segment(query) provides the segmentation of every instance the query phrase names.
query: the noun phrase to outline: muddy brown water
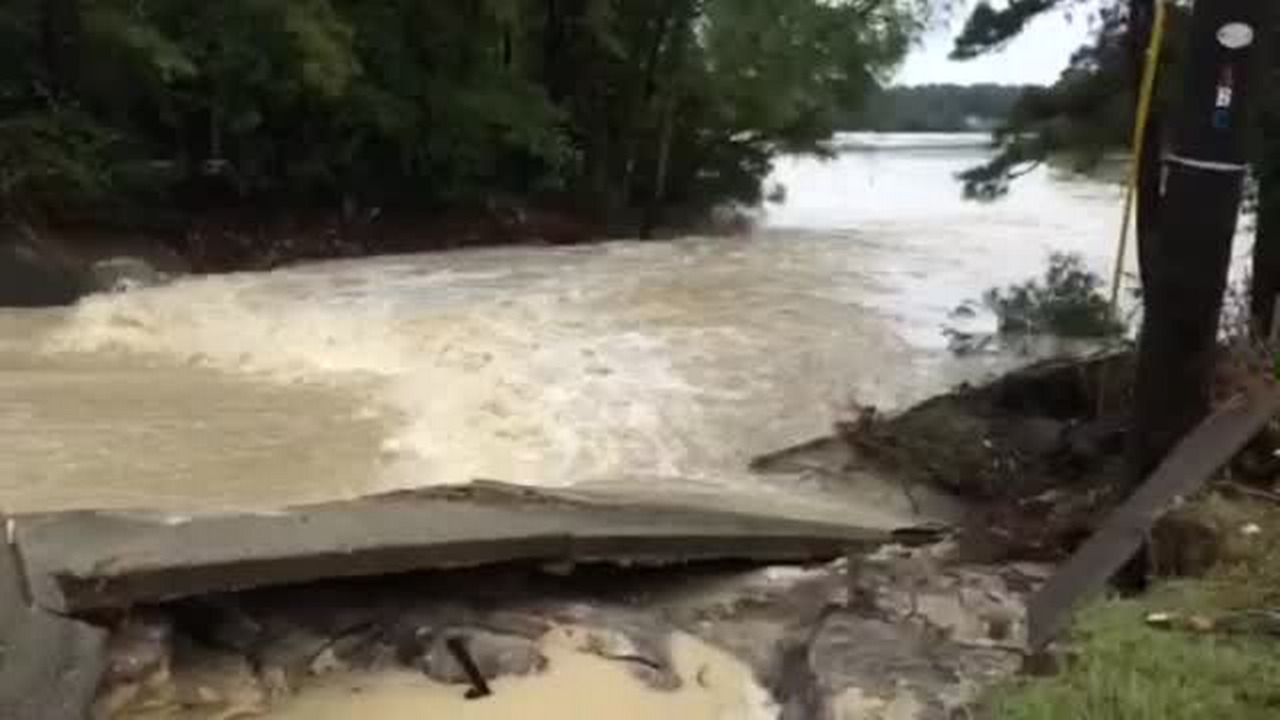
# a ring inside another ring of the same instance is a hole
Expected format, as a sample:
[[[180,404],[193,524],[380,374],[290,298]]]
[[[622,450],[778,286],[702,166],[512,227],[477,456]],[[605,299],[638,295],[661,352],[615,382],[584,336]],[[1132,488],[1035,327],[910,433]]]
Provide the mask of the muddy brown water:
[[[985,157],[981,136],[855,136],[836,160],[783,159],[773,180],[787,185],[787,202],[767,208],[761,229],[747,238],[687,238],[664,243],[618,242],[575,248],[506,248],[313,264],[274,272],[182,279],[163,287],[92,297],[69,309],[0,312],[0,506],[9,511],[141,506],[189,511],[270,507],[481,479],[549,486],[593,484],[710,498],[729,491],[767,505],[772,495],[796,501],[806,490],[747,472],[751,457],[826,434],[854,400],[894,409],[1017,361],[950,358],[940,332],[950,310],[993,284],[1018,281],[1041,270],[1050,250],[1079,250],[1097,270],[1105,270],[1117,221],[1119,189],[1045,168],[1027,177],[1009,200],[991,206],[963,203],[953,175]],[[689,637],[679,641],[679,657],[718,679],[716,686],[659,696],[615,668],[550,640],[551,673],[542,679],[505,681],[498,704],[466,704],[457,693],[406,674],[336,675],[272,711],[280,718],[421,717],[426,708],[451,717],[509,717],[518,704],[523,717],[750,718],[775,716],[768,697],[740,661]],[[904,503],[852,495],[862,517],[887,524],[911,520]],[[841,701],[864,707],[856,690]]]
[[[511,248],[323,263],[274,272],[184,279],[164,287],[90,298],[70,309],[0,312],[0,506],[12,511],[144,505],[191,510],[272,506],[353,496],[397,488],[485,479],[547,486],[635,478],[716,492],[766,493],[769,487],[744,471],[750,457],[824,434],[852,400],[898,407],[993,369],[996,364],[948,359],[939,330],[951,308],[994,283],[1019,280],[1040,270],[1051,249],[1075,249],[1105,269],[1116,220],[1118,188],[1045,169],[1027,178],[1007,201],[988,206],[963,202],[952,173],[984,158],[980,136],[855,136],[837,160],[783,159],[773,180],[787,186],[787,202],[768,207],[762,230],[747,238],[688,238],[664,243],[617,242],[577,248]]]

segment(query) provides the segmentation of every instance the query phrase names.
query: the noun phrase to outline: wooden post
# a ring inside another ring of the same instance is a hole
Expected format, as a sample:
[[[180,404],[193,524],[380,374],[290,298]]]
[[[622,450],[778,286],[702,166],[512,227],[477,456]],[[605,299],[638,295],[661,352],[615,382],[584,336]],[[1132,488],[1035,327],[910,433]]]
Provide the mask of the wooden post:
[[[1255,102],[1254,80],[1257,50],[1263,38],[1262,19],[1268,0],[1202,0],[1195,5],[1181,107],[1172,118],[1176,132],[1173,150],[1164,158],[1158,241],[1144,253],[1151,266],[1144,274],[1144,323],[1141,331],[1135,395],[1136,409],[1130,440],[1130,479],[1135,486],[1148,476],[1175,445],[1208,414],[1220,316],[1243,188],[1249,115]],[[1126,584],[1140,586],[1145,576],[1145,564],[1138,564],[1125,573]]]

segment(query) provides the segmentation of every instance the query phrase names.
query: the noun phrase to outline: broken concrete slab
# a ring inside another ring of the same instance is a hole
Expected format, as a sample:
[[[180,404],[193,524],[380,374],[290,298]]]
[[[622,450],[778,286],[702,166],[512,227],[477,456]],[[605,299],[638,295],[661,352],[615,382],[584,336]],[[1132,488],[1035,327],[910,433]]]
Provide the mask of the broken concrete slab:
[[[0,662],[0,716],[8,720],[83,720],[86,709],[93,700],[105,666],[106,631],[86,624],[39,611],[32,611],[25,622],[3,639]]]
[[[892,533],[853,526],[698,510],[626,504],[572,502],[525,492],[518,496],[501,494],[449,497],[428,493],[407,493],[272,512],[190,517],[152,513],[82,512],[17,517],[15,534],[35,604],[54,612],[69,613],[162,601],[202,594],[331,578],[379,575],[429,569],[467,567],[514,561],[656,564],[731,559],[802,561],[838,558],[850,548],[888,542]]]
[[[93,699],[106,664],[107,633],[97,627],[28,607],[23,578],[13,548],[0,538],[0,718],[7,720],[83,720],[86,709]]]
[[[1232,459],[1280,410],[1280,392],[1272,390],[1251,398],[1239,397],[1220,409],[1184,438],[1139,489],[1105,521],[1099,530],[1082,545],[1076,553],[1033,597],[1028,607],[1029,643],[1033,650],[1043,649],[1067,623],[1075,606],[1101,591],[1115,574],[1142,546],[1155,522],[1167,511],[1176,498],[1194,492]]]

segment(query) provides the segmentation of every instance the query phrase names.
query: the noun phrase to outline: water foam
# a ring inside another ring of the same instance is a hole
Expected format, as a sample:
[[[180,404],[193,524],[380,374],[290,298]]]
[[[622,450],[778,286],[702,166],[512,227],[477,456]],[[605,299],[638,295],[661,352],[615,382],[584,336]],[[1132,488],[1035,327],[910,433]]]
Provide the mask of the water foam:
[[[491,294],[481,303],[475,291],[489,283],[511,282],[500,273],[412,272],[384,264],[379,269],[329,266],[324,270],[187,279],[168,286],[86,298],[45,342],[48,352],[123,353],[210,367],[285,383],[323,383],[367,394],[368,411],[393,417],[398,428],[383,444],[387,481],[392,486],[463,482],[478,478],[557,484],[608,474],[623,466],[658,474],[681,474],[690,451],[679,428],[693,430],[699,422],[697,390],[682,378],[671,363],[673,354],[663,339],[621,326],[589,311],[594,299],[588,287],[565,288],[560,280],[534,279]]]

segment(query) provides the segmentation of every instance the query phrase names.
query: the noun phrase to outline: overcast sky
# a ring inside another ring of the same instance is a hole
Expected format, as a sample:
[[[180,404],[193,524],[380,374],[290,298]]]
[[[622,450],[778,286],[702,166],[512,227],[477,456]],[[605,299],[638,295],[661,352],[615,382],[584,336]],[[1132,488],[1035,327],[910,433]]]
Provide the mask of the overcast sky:
[[[957,12],[950,27],[940,27],[927,35],[921,45],[908,56],[895,81],[900,84],[993,82],[1011,84],[1048,84],[1053,82],[1065,67],[1071,54],[1084,42],[1089,33],[1089,20],[1083,12],[1069,20],[1061,12],[1052,12],[1038,18],[1001,53],[961,62],[950,61],[947,56],[952,48],[954,38],[963,24],[965,12]]]

